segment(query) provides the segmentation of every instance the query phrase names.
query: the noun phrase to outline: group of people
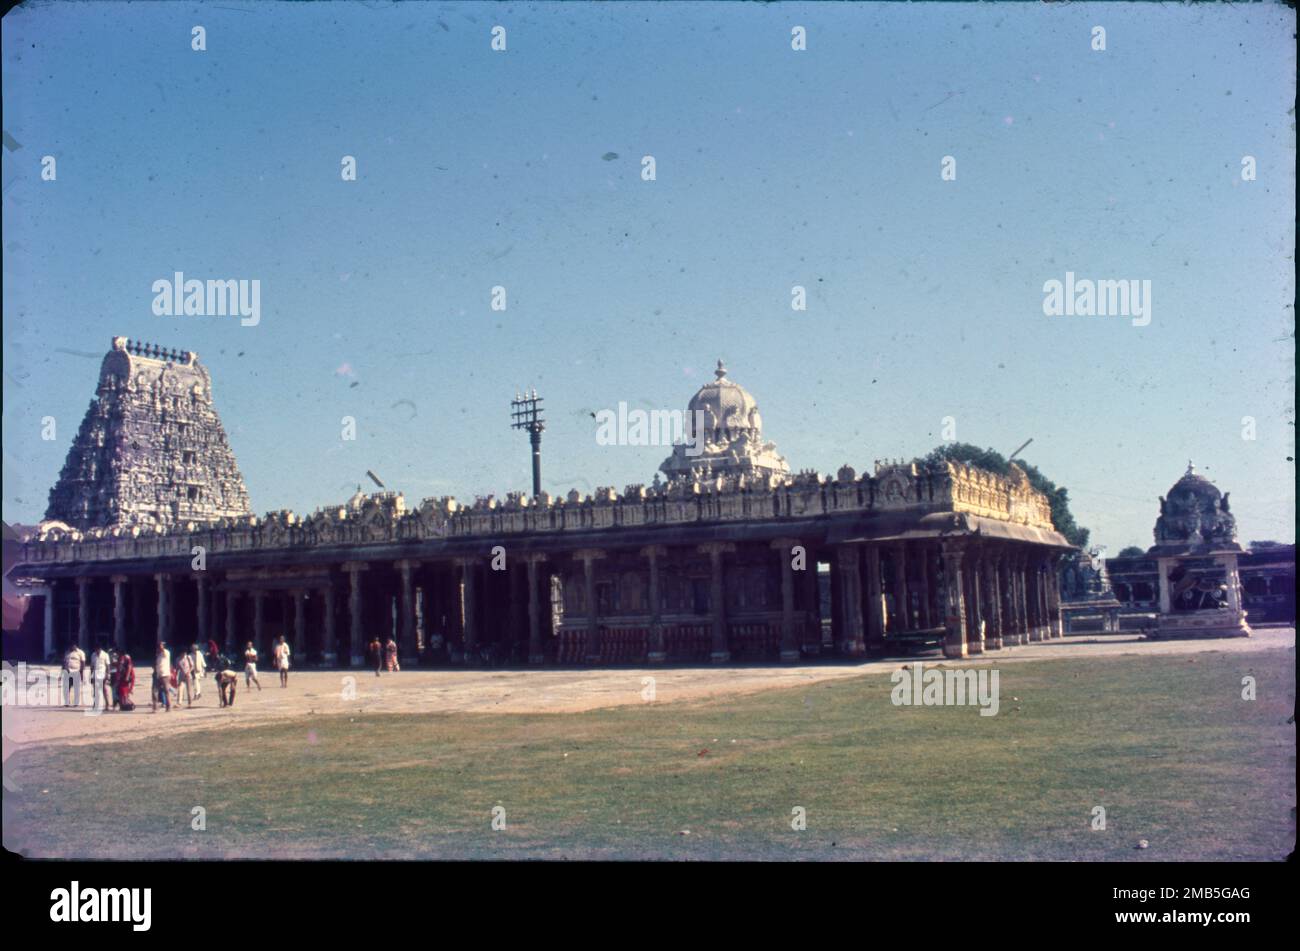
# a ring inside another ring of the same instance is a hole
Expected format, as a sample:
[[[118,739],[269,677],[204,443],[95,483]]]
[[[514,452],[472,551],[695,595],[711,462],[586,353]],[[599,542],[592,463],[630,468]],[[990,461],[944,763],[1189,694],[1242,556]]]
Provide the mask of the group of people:
[[[213,640],[208,641],[206,653],[193,643],[174,660],[167,643],[160,641],[157,646],[150,689],[150,709],[155,713],[160,705],[170,713],[174,699],[178,707],[183,698],[189,708],[202,695],[202,679],[210,669],[216,679],[221,707],[233,706],[238,677]],[[113,709],[134,711],[135,666],[130,654],[118,651],[101,641],[89,658],[74,639],[64,655],[61,678],[63,706],[82,706],[82,687],[89,681],[95,712]],[[282,687],[287,687],[291,652],[289,645],[282,635],[273,645],[273,657]],[[258,651],[250,640],[244,653],[246,687],[262,689],[257,674]]]
[[[368,646],[368,653],[374,666],[376,676],[380,676],[381,671],[396,672],[401,670],[398,658],[398,646],[395,640],[391,637],[383,645],[376,636]]]

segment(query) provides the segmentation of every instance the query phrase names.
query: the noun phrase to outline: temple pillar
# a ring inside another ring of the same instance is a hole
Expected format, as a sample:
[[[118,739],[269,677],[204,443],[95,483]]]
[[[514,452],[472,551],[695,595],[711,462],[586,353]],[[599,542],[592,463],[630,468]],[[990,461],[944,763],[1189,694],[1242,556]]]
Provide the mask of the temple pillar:
[[[841,630],[834,632],[840,651],[847,656],[859,656],[865,653],[861,582],[861,559],[858,547],[851,545],[839,545],[836,551],[836,564],[839,593],[839,617]]]
[[[783,538],[774,540],[770,544],[781,566],[781,586],[782,602],[781,635],[779,650],[779,659],[784,662],[797,661],[800,656],[800,652],[794,603],[795,599],[794,560],[794,548],[800,544],[797,539]],[[806,571],[806,549],[804,555],[804,567]]]
[[[394,563],[400,574],[400,595],[399,656],[402,663],[414,665],[418,654],[415,638],[415,603],[412,579],[413,571],[419,567],[420,562],[410,559],[403,559]]]
[[[932,609],[934,594],[932,587],[932,553],[929,546],[921,545],[919,552],[919,575],[921,588],[919,602],[919,622],[922,629],[931,628],[934,624]]]
[[[462,647],[467,665],[476,659],[478,644],[477,567],[478,557],[458,558],[456,562],[461,570],[462,616]]]
[[[662,663],[666,661],[666,649],[661,620],[659,581],[659,558],[667,555],[667,550],[665,546],[651,545],[640,549],[640,554],[648,559],[649,573],[649,582],[648,593],[650,617],[650,625],[647,658],[648,663]]]
[[[54,657],[56,652],[54,626],[55,612],[55,603],[57,581],[51,579],[46,585],[43,618],[43,660],[47,661]]]
[[[254,608],[253,621],[253,646],[264,655],[269,652],[268,645],[264,644],[265,630],[265,605],[266,591],[255,589],[252,594]]]
[[[1047,608],[1049,629],[1048,634],[1049,638],[1057,639],[1063,637],[1063,631],[1060,607],[1060,593],[1059,556],[1052,556],[1047,562]]]
[[[89,624],[90,602],[90,587],[93,580],[87,577],[77,577],[75,581],[78,592],[78,616],[77,637],[79,646],[89,655],[90,649],[90,628]]]
[[[600,664],[602,647],[600,635],[598,607],[594,573],[594,562],[606,556],[604,551],[599,549],[583,549],[574,553],[574,557],[583,561],[584,589],[587,613],[584,651],[585,661],[589,664]]]
[[[801,574],[804,593],[806,623],[813,629],[804,633],[802,651],[814,655],[819,655],[822,647],[821,610],[821,596],[817,558],[810,546],[804,545],[807,552],[807,561]]]
[[[114,628],[113,633],[113,644],[120,653],[126,650],[126,585],[128,581],[127,577],[122,575],[116,575],[111,578],[114,590],[113,613]]]
[[[865,549],[865,569],[867,576],[866,646],[872,653],[879,654],[885,651],[885,630],[886,622],[882,584],[880,550],[877,545],[868,544]]]
[[[292,651],[292,656],[296,656],[300,662],[305,662],[306,656],[306,633],[305,612],[307,592],[301,589],[292,591],[292,597],[294,609],[294,627]]]
[[[710,555],[711,569],[711,587],[710,604],[712,628],[712,642],[710,660],[715,663],[726,663],[732,657],[729,649],[722,555],[736,550],[734,543],[710,543],[699,546],[699,552]]]
[[[909,593],[907,579],[907,548],[905,543],[899,543],[893,550],[893,593],[898,624],[891,625],[894,632],[903,632],[909,630],[912,625]]]
[[[233,657],[237,655],[237,606],[238,592],[229,588],[226,592],[226,639],[225,647],[226,653]]]
[[[164,573],[158,573],[154,575],[157,587],[158,598],[157,609],[157,641],[170,644],[171,632],[171,583],[170,576]]]
[[[324,620],[324,645],[322,661],[327,665],[338,663],[337,627],[336,622],[336,593],[332,580],[323,587]]]
[[[344,563],[343,568],[349,575],[349,606],[350,618],[348,648],[350,653],[349,664],[353,666],[360,666],[364,663],[365,651],[362,579],[363,572],[369,570],[369,566],[360,562]]]
[[[944,572],[945,640],[943,646],[944,656],[951,658],[964,658],[968,656],[965,632],[965,605],[963,595],[962,574],[963,552],[959,543],[943,543],[941,554]]]
[[[526,557],[528,594],[527,609],[529,635],[528,644],[528,661],[530,665],[541,665],[546,660],[541,630],[540,601],[538,585],[538,566],[544,556],[532,554]]]
[[[999,650],[1003,647],[1002,636],[1003,619],[1002,614],[1002,597],[999,584],[998,569],[1000,558],[995,555],[981,560],[983,572],[984,591],[986,608],[983,613],[985,624],[985,649],[990,650]]]
[[[206,650],[206,645],[209,638],[208,581],[206,575],[200,573],[196,580],[196,609],[197,631],[197,644],[200,650]]]
[[[970,656],[984,653],[985,630],[984,625],[984,598],[980,588],[983,558],[983,551],[979,548],[975,548],[967,562],[964,573],[967,580],[967,651]]]

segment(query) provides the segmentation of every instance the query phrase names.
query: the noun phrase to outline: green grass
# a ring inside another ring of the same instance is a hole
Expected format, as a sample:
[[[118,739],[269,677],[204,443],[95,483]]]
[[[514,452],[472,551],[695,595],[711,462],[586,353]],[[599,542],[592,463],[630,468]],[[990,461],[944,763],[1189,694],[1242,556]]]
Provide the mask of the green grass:
[[[980,718],[977,708],[896,708],[889,703],[889,680],[881,675],[709,701],[635,706],[567,715],[363,715],[288,720],[272,726],[91,746],[21,750],[8,763],[22,789],[4,796],[4,845],[31,855],[95,857],[599,858],[764,858],[1151,860],[1277,860],[1293,847],[1295,802],[1294,651],[1143,657],[1013,663],[1001,668],[1001,713]],[[1091,809],[1100,804],[1107,811],[1107,830],[1091,831]],[[1258,700],[1240,699],[1245,673],[1258,679]],[[806,808],[807,831],[791,830],[791,809]],[[206,831],[191,830],[191,809],[206,809]],[[507,829],[493,832],[491,810],[505,808]]]

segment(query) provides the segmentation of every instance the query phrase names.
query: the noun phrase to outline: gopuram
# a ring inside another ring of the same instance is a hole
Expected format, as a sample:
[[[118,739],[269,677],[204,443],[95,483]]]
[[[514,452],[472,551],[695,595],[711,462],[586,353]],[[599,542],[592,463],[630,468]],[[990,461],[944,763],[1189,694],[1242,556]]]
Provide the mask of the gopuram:
[[[1243,605],[1237,557],[1244,551],[1237,541],[1235,517],[1229,511],[1229,497],[1196,471],[1190,461],[1186,472],[1160,501],[1160,514],[1154,529],[1155,545],[1147,551],[1146,558],[1156,562],[1160,613],[1150,637],[1250,636]]]
[[[43,653],[54,658],[73,637],[84,646],[101,638],[149,657],[155,642],[267,646],[281,634],[307,664],[356,665],[370,639],[394,637],[406,662],[591,664],[797,660],[817,655],[861,656],[935,645],[954,658],[1062,636],[1057,563],[1072,548],[1051,524],[1049,502],[1016,466],[1008,477],[954,463],[877,462],[869,475],[844,465],[832,479],[808,470],[793,474],[772,443],[764,441],[757,403],[721,366],[687,407],[705,428],[694,455],[676,446],[652,484],[532,497],[516,492],[463,504],[450,497],[425,499],[412,509],[398,492],[363,494],[304,516],[283,510],[255,516],[213,403],[210,380],[196,355],[115,339],[102,365],[98,390],[51,495],[46,520],[24,540],[10,579],[29,593],[30,610],[43,610]]]

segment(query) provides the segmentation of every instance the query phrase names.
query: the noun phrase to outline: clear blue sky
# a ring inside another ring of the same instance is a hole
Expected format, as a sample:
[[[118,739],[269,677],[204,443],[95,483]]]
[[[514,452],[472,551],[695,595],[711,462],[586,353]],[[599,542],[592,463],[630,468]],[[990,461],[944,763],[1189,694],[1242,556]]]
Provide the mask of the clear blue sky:
[[[550,406],[542,479],[551,492],[651,481],[665,448],[597,446],[592,412],[617,405],[682,408],[720,356],[760,403],[767,433],[794,468],[870,467],[874,459],[920,455],[939,443],[943,417],[955,417],[957,439],[1009,452],[1032,435],[1026,457],[1073,494],[1076,517],[1109,549],[1150,544],[1157,502],[1191,459],[1232,496],[1243,539],[1294,539],[1294,12],[1280,5],[944,4],[259,4],[233,0],[220,4],[28,4],[3,20],[4,129],[21,148],[4,148],[4,519],[36,522],[95,386],[99,362],[115,334],[199,351],[257,512],[343,501],[371,468],[409,499],[529,489],[528,439],[507,426],[515,388],[536,384]],[[193,277],[260,279],[263,317],[257,328],[223,318],[153,316],[151,284],[178,269]],[[1044,317],[1042,284],[1066,274],[1153,281],[1153,322]],[[341,156],[357,156],[359,181],[340,181]],[[791,285],[808,287],[808,311],[790,310]],[[489,49],[492,25],[507,27],[508,52]],[[507,287],[508,311],[489,309],[490,287]],[[57,157],[58,181],[40,181],[40,158]],[[1258,181],[1240,181],[1241,156],[1257,158]],[[807,52],[789,48],[794,24],[808,28]],[[342,416],[357,417],[358,440],[340,441]],[[957,157],[957,181],[940,181],[942,156]],[[207,52],[189,49],[194,24],[207,28]],[[644,154],[657,158],[657,182],[639,178]],[[1107,51],[1089,48],[1093,25],[1107,28]],[[45,415],[60,423],[56,442],[39,438]],[[1255,417],[1258,439],[1242,440],[1242,416]]]

